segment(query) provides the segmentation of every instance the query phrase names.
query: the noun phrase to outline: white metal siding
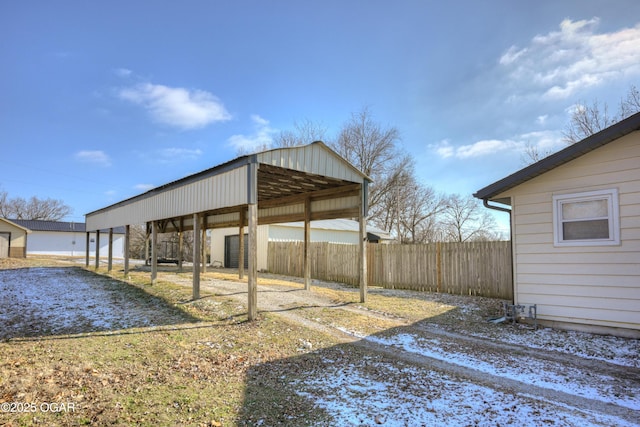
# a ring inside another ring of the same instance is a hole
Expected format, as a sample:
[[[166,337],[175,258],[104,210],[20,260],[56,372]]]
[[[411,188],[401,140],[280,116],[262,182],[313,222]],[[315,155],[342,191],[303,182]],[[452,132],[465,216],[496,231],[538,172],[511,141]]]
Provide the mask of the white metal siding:
[[[358,231],[334,230],[310,228],[310,240],[313,242],[325,242],[334,243],[357,244],[359,243],[358,235],[359,235]],[[304,241],[304,227],[294,227],[275,224],[270,226],[269,231],[269,241]]]
[[[88,230],[102,229],[132,224],[140,224],[150,221],[182,216],[209,210],[246,204],[247,184],[247,166],[210,177],[150,196],[130,203],[88,216],[86,220]]]
[[[640,132],[635,132],[542,175],[505,193],[512,198],[515,281],[515,300],[521,304],[538,304],[538,316],[543,319],[604,326],[640,329]],[[621,244],[614,246],[588,246],[554,247],[552,196],[558,194],[576,193],[609,188],[618,188],[619,200]]]
[[[86,232],[58,232],[34,231],[28,236],[27,249],[27,254],[32,255],[78,256],[79,257],[86,255]],[[114,258],[124,258],[124,235],[114,233],[112,253]],[[100,233],[100,254],[101,258],[108,258],[108,233]],[[95,256],[95,233],[90,233],[90,247],[89,245],[90,256]]]
[[[321,144],[313,144],[299,147],[278,149],[257,154],[258,162],[280,167],[301,171],[308,173],[359,183],[363,182],[363,176],[347,163]]]

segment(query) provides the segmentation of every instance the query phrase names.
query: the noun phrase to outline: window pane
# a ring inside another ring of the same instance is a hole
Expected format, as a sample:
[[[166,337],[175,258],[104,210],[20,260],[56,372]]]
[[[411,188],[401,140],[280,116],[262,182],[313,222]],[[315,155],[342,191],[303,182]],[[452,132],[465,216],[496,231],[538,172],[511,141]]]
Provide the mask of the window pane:
[[[600,199],[598,200],[592,200],[567,203],[562,203],[562,218],[565,220],[596,218],[608,217],[608,206],[607,199]]]
[[[571,222],[567,222],[563,223],[563,239],[566,240],[600,239],[609,239],[609,227],[608,220],[604,219],[602,220],[579,221]]]

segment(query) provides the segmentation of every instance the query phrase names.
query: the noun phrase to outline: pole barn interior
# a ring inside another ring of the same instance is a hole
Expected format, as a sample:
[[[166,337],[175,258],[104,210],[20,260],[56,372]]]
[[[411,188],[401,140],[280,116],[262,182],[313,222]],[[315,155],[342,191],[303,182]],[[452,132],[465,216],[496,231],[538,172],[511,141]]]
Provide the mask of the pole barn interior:
[[[304,252],[305,266],[304,278],[306,290],[310,288],[310,262],[309,257],[310,221],[323,219],[358,218],[360,226],[359,269],[360,299],[365,303],[367,294],[366,245],[367,190],[370,179],[322,142],[318,141],[303,146],[279,148],[240,157],[220,165],[166,184],[134,197],[86,214],[87,244],[90,232],[96,232],[96,247],[99,248],[100,230],[108,230],[109,250],[114,227],[126,226],[124,270],[126,276],[129,270],[129,225],[146,223],[151,235],[151,282],[155,282],[157,275],[157,234],[161,233],[200,230],[194,234],[193,273],[193,299],[199,299],[201,239],[207,229],[226,227],[238,227],[240,240],[248,233],[248,318],[253,321],[257,316],[257,225],[304,220],[305,236]],[[239,278],[244,276],[244,251],[239,250]],[[112,254],[108,250],[108,269],[112,269]],[[95,267],[99,265],[100,254],[96,250]],[[88,250],[85,265],[91,264]]]

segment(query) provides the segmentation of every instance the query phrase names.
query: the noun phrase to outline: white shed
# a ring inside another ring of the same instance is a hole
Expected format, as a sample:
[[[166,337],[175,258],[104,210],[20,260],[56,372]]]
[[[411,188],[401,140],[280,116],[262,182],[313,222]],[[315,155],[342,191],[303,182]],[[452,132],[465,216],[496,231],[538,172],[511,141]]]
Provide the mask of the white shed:
[[[347,244],[359,244],[359,222],[349,219],[335,219],[331,220],[310,221],[310,242],[323,242]],[[258,226],[258,270],[267,270],[268,248],[268,241],[304,241],[304,221],[274,224],[267,224]],[[211,230],[211,264],[230,268],[238,268],[238,260],[239,236],[237,228],[221,228]],[[372,242],[388,242],[392,240],[391,234],[367,224],[367,241]],[[247,248],[245,243],[245,254]]]
[[[85,223],[36,220],[23,220],[15,219],[11,221],[30,230],[26,251],[27,255],[82,256],[86,256],[85,229]],[[125,232],[123,227],[114,229],[113,248],[113,258],[124,258],[124,236]],[[95,256],[95,248],[96,242],[95,233],[91,233],[89,243],[89,256]],[[102,240],[99,253],[106,254],[108,247],[108,241]]]
[[[515,304],[527,305],[537,304],[538,321],[554,326],[627,336],[640,337],[640,112],[612,126],[478,191],[474,196],[484,200],[486,207],[497,207],[489,203],[501,203],[511,214]]]

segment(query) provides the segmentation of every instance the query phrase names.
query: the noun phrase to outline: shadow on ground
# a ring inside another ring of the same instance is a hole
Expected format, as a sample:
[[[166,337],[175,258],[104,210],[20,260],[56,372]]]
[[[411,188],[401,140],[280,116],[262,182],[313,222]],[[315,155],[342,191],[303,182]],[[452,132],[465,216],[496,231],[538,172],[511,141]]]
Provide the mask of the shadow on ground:
[[[173,325],[198,322],[199,320],[192,317],[158,297],[148,294],[144,289],[125,282],[91,272],[78,267],[34,267],[0,270],[0,321],[3,326],[0,332],[0,340],[121,330],[130,328]]]

